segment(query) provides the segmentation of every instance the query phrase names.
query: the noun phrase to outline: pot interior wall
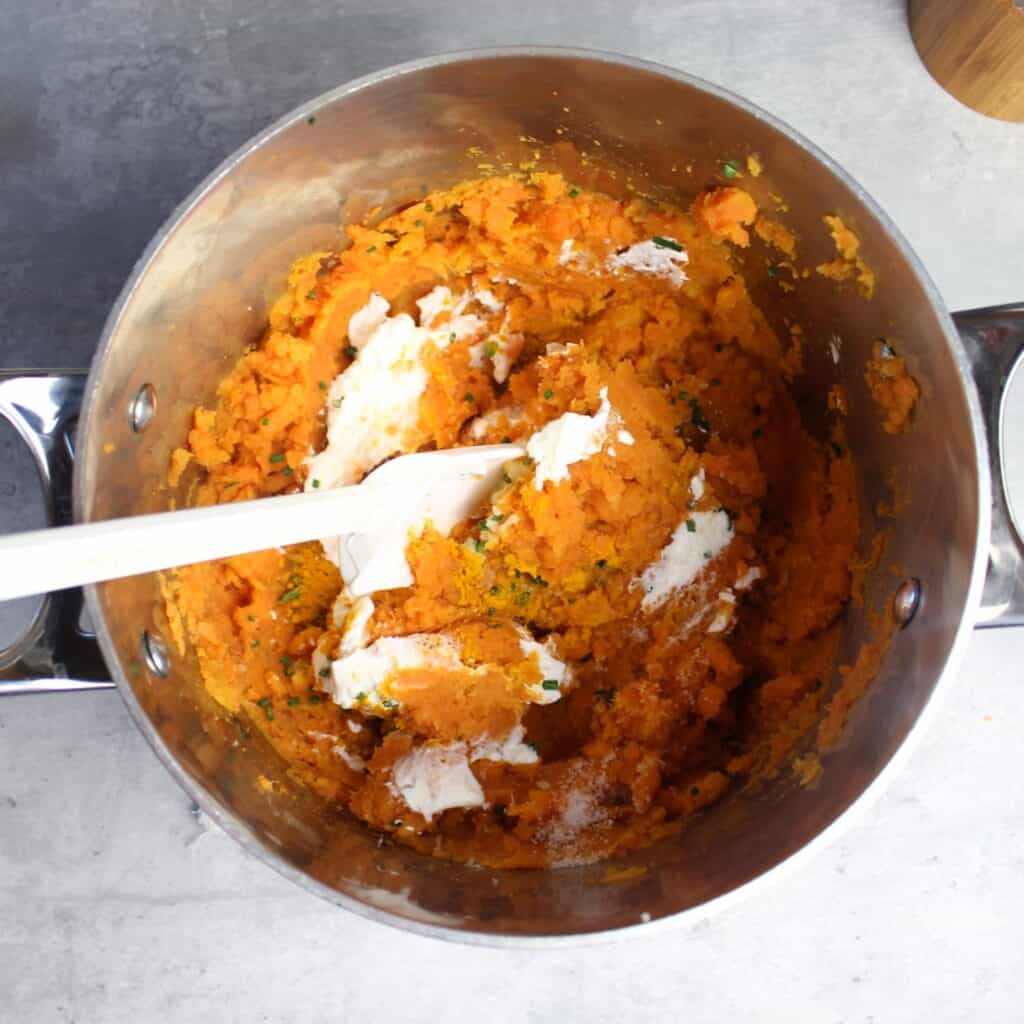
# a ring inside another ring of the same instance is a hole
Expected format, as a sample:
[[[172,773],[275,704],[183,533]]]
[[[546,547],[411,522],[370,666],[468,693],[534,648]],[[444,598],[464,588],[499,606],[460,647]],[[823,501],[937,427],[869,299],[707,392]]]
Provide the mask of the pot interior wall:
[[[785,776],[756,794],[732,796],[675,838],[621,861],[648,869],[630,882],[604,885],[605,865],[535,873],[501,873],[440,863],[385,844],[296,788],[261,740],[218,709],[198,685],[195,659],[174,654],[169,678],[155,677],[139,651],[143,630],[167,634],[156,577],[105,584],[95,595],[107,626],[106,652],[140,724],[204,805],[236,832],[243,831],[273,860],[324,884],[331,893],[411,920],[486,933],[565,934],[599,931],[683,911],[729,891],[770,869],[819,834],[858,797],[894,754],[927,702],[951,648],[968,594],[979,528],[976,450],[964,385],[948,342],[947,325],[905,255],[856,191],[774,125],[720,95],[651,68],[628,66],[592,55],[493,54],[415,68],[334,93],[270,132],[213,176],[141,262],[110,325],[94,374],[79,449],[77,496],[80,517],[95,519],[166,508],[175,496],[162,486],[170,450],[183,441],[193,407],[214,399],[216,385],[247,345],[257,340],[293,257],[336,242],[339,220],[361,219],[376,205],[388,208],[480,172],[479,163],[515,167],[525,160],[565,170],[575,181],[615,190],[637,189],[685,203],[706,184],[722,182],[722,161],[758,154],[765,172],[739,182],[769,208],[782,195],[789,209],[777,216],[798,234],[801,264],[812,268],[834,255],[822,216],[838,212],[859,237],[879,284],[871,302],[812,273],[789,295],[766,273],[770,254],[756,243],[745,256],[746,279],[779,330],[791,318],[805,327],[807,373],[803,388],[808,418],[821,423],[828,385],[841,380],[850,397],[850,443],[860,469],[865,552],[879,528],[892,531],[883,560],[868,578],[866,608],[882,606],[905,574],[921,579],[925,601],[912,627],[897,635],[874,685],[812,789]],[[864,362],[879,335],[906,356],[923,392],[913,431],[897,438],[884,433],[864,382]],[[156,388],[157,414],[143,434],[131,433],[126,408],[145,382]],[[864,608],[849,612],[843,647],[848,662],[868,635]],[[902,492],[899,518],[880,520],[878,502],[890,499],[894,479]],[[838,364],[830,356],[829,340],[842,340]]]

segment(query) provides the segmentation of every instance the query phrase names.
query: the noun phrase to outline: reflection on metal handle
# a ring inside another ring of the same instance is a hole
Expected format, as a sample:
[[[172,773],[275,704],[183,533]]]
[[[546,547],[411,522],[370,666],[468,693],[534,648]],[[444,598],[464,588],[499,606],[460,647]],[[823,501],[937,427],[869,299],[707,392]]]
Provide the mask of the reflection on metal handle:
[[[1024,541],[1012,521],[1003,469],[1001,429],[1003,400],[1011,376],[1024,350],[1024,303],[954,313],[954,319],[970,359],[975,382],[979,395],[988,436],[992,482],[992,524],[989,567],[982,599],[979,626],[998,626],[1024,624]]]
[[[74,454],[74,431],[85,385],[84,371],[0,371],[0,416],[13,426],[32,452],[45,493],[49,525],[61,525],[71,521],[71,470]],[[113,687],[86,616],[80,589],[51,593],[44,598],[27,631],[8,646],[0,648],[0,695],[105,688]]]

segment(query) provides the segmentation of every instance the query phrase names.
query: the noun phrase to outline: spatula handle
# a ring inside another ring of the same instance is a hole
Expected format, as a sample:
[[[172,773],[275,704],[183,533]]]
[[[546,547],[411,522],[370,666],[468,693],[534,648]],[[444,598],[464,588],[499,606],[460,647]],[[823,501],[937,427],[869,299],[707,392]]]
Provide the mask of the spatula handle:
[[[366,529],[387,509],[387,488],[362,486],[278,497],[33,531],[0,537],[0,601],[184,565]]]

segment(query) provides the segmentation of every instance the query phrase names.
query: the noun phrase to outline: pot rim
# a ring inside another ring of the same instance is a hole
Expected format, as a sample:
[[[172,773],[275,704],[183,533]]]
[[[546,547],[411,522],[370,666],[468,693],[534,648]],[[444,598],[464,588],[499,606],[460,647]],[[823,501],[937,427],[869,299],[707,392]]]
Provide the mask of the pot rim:
[[[922,285],[958,367],[968,409],[976,463],[979,503],[971,576],[964,607],[946,660],[926,703],[897,750],[855,801],[803,847],[760,875],[707,902],[661,918],[607,930],[563,935],[490,933],[428,923],[390,910],[380,910],[327,886],[288,863],[263,844],[241,818],[219,804],[177,761],[139,702],[127,680],[105,620],[95,584],[83,588],[102,654],[132,719],[162,763],[191,799],[250,854],[307,891],[364,918],[423,936],[474,946],[546,949],[587,946],[644,935],[651,936],[710,918],[763,887],[787,877],[850,828],[873,804],[908,759],[952,683],[964,655],[984,584],[991,519],[988,444],[980,405],[966,352],[936,286],[901,232],[873,198],[827,153],[780,119],[727,89],[669,66],[622,54],[585,48],[527,45],[513,45],[454,51],[408,61],[366,74],[317,96],[280,117],[228,156],[173,210],[137,260],[107,318],[89,371],[79,420],[76,450],[81,451],[95,410],[99,384],[120,319],[155,256],[211,188],[251,154],[297,122],[301,122],[337,100],[401,76],[436,67],[482,60],[523,57],[579,60],[618,65],[672,79],[724,101],[770,126],[811,156],[854,194],[887,234]],[[76,463],[73,480],[73,513],[75,521],[84,521],[85,476]]]

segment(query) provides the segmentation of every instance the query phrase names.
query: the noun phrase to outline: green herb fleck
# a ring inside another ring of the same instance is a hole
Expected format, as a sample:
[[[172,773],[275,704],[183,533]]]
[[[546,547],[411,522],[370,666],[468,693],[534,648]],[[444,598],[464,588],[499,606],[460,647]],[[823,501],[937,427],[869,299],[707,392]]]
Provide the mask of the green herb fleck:
[[[500,593],[500,586],[497,584],[493,584],[490,588],[489,592],[493,595]]]
[[[489,530],[488,520],[486,518],[478,521],[478,526],[481,531]]]
[[[570,198],[574,199],[578,197],[579,193],[579,189],[575,188],[570,189],[568,194]]]
[[[300,698],[296,697],[290,697],[287,701],[288,706],[292,706],[293,707],[298,705],[301,703]]]
[[[519,606],[524,607],[530,603],[532,599],[532,593],[527,590],[519,594],[516,599],[516,604]]]
[[[490,516],[490,518],[492,521],[500,523],[504,518],[504,514],[500,513],[495,513]]]
[[[487,610],[487,614],[489,617],[493,617],[496,613],[495,608],[493,607],[488,607]]]
[[[268,426],[270,425],[270,421],[269,417],[265,417],[261,420],[261,424],[264,426]]]
[[[774,278],[778,276],[780,271],[778,267],[774,264],[768,264],[767,269],[767,273],[769,277]]]
[[[321,480],[314,478],[311,482],[311,486],[315,489],[319,489],[321,485]]]
[[[276,464],[282,462],[285,458],[285,453],[274,453],[269,458],[269,463]]]
[[[330,674],[331,671],[329,666],[324,666],[319,670],[318,674],[320,678],[327,678]]]
[[[355,702],[361,702],[365,700],[367,696],[365,692],[358,692],[355,696]]]
[[[253,623],[257,621],[256,616],[249,614],[251,615],[247,615],[248,621]]]
[[[418,228],[422,228],[424,226],[424,222],[422,219],[418,219],[414,222],[414,226]]]
[[[270,706],[271,702],[271,698],[267,697],[263,697],[258,700],[257,703],[260,707],[266,707]]]
[[[345,355],[351,359],[353,359],[358,355],[358,351],[353,345],[348,345],[345,349]]]
[[[427,201],[424,205],[424,210],[429,213],[434,212],[434,208],[431,202]]]
[[[381,702],[384,709],[392,709],[398,706],[398,702],[392,699],[385,699]]]
[[[315,290],[310,290],[306,295],[307,300],[316,300],[317,294]]]
[[[548,389],[544,391],[543,396],[546,400],[550,400],[554,395],[553,389]]]
[[[329,386],[327,381],[321,380],[318,383],[318,387],[322,390],[327,390]]]
[[[542,688],[549,691],[558,690],[560,685],[558,681],[554,679],[546,679],[542,681]]]
[[[654,236],[651,241],[658,247],[673,250],[671,251],[682,252],[684,248],[678,243],[672,239],[659,236]]]
[[[321,701],[321,697],[317,694],[311,694],[309,698],[309,703],[312,705],[318,705]]]
[[[301,591],[300,587],[295,587],[282,594],[279,598],[279,603],[286,603],[297,599],[300,595]]]
[[[292,475],[293,471],[292,467],[288,466],[285,466],[282,472],[286,476]]]
[[[367,254],[371,254],[376,251],[377,247],[376,245],[372,245],[366,249]]]
[[[692,533],[696,532],[696,523],[694,519],[688,518],[686,521],[686,528],[688,532]]]
[[[389,822],[389,826],[394,828],[398,828],[402,826],[403,822],[401,819],[394,819]]]
[[[506,805],[502,804],[496,804],[493,809],[495,816],[499,818],[504,818],[506,814]]]
[[[712,552],[710,551],[704,551],[703,554],[704,559],[710,559],[712,556]]]
[[[252,649],[256,649],[260,647],[260,642],[257,638],[251,642],[250,646]]]
[[[528,467],[534,465],[534,460],[529,454],[522,456],[520,460],[522,464]]]
[[[496,342],[490,341],[485,344],[485,353],[487,357],[493,358],[497,354],[498,346]]]
[[[595,564],[597,568],[602,569],[606,568],[607,564],[607,560],[602,558],[602,559],[597,560]]]
[[[311,125],[315,124],[316,119],[315,116],[310,116],[307,120],[307,125]]]
[[[722,171],[725,177],[729,179],[733,179],[740,173],[737,165],[732,161],[726,161],[723,165]]]
[[[478,553],[483,554],[485,550],[485,545],[483,541],[479,539],[475,539],[473,543],[475,551]]]
[[[464,396],[464,400],[468,403],[472,403],[475,402],[474,394],[467,392]]]

